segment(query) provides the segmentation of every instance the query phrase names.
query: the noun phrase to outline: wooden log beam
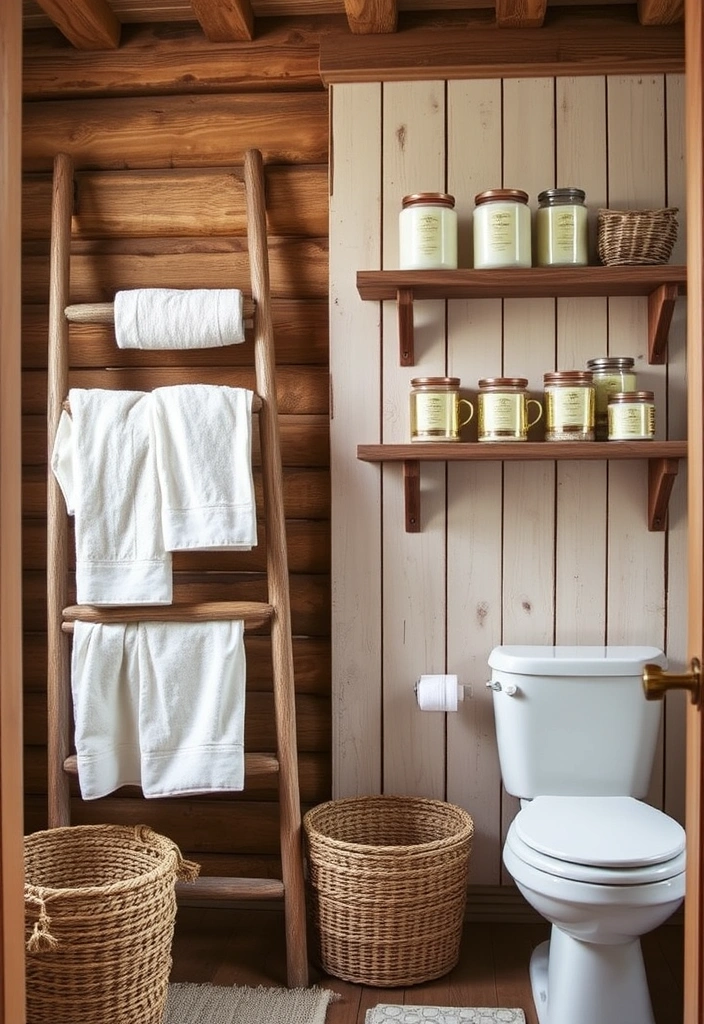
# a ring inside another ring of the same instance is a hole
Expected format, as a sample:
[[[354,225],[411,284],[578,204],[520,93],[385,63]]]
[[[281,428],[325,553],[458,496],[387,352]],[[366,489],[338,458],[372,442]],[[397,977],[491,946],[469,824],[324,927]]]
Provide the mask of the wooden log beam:
[[[496,23],[499,28],[538,28],[542,26],[545,18],[547,4],[547,0],[496,0]]]
[[[38,4],[60,31],[78,50],[98,50],[115,49],[119,46],[121,31],[120,22],[106,0],[37,0]]]
[[[396,31],[398,14],[397,0],[345,0],[345,9],[350,30],[353,34],[365,34],[392,33]]]
[[[320,75],[325,86],[338,83],[446,79],[461,79],[611,74],[653,74],[684,73],[684,33],[682,24],[641,25],[622,8],[616,7],[613,15],[572,15],[557,7],[539,31],[517,28],[497,29],[495,24],[481,23],[469,24],[459,16],[455,18],[455,27],[448,27],[453,19],[444,17],[442,29],[413,24],[394,34],[322,38],[320,49]]]
[[[249,0],[190,0],[194,13],[207,39],[213,42],[228,42],[251,41],[254,36],[254,14]]]
[[[638,14],[639,22],[643,25],[665,25],[683,21],[684,15],[684,0],[638,0]]]

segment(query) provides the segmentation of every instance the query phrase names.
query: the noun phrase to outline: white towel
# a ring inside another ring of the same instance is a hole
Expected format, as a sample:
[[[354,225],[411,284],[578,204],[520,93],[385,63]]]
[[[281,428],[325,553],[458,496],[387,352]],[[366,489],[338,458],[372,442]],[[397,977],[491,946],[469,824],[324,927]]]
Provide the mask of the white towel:
[[[244,784],[245,657],[242,621],[201,623],[153,622],[100,625],[75,623],[72,659],[72,684],[75,724],[75,737],[81,793],[84,799],[98,798],[125,784],[141,785],[146,798],[241,790]]]
[[[139,625],[140,706],[139,725],[143,794],[147,797],[175,796],[242,789],[244,784],[244,756],[245,655],[241,620],[203,623],[145,623]]]
[[[257,542],[256,510],[251,462],[251,424],[252,392],[246,389],[196,384],[157,388],[152,393],[153,431],[160,490],[163,536],[167,550],[198,550],[219,549],[250,550]]]
[[[161,525],[160,500],[152,435],[151,396],[140,392],[72,389],[69,394],[71,416],[62,413],[52,455],[52,466],[64,494],[69,512],[75,514],[76,568],[77,602],[91,604],[169,604],[172,600],[171,556],[165,549]]]
[[[71,674],[75,727],[74,735],[77,757],[80,789],[83,799],[98,799],[125,785],[141,785],[141,775],[138,716],[139,710],[139,677],[136,643],[127,641],[128,626],[123,624],[106,625],[75,622],[74,627],[71,666]]]
[[[182,290],[156,288],[118,291],[113,305],[117,346],[122,349],[172,349],[207,348],[242,343],[244,339],[243,304],[241,291],[232,289],[202,289]]]

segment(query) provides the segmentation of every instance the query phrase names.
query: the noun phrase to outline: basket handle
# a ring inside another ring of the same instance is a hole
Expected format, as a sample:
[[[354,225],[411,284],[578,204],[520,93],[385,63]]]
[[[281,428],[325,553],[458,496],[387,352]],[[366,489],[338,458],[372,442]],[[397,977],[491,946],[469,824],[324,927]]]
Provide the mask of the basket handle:
[[[38,917],[34,924],[32,932],[26,943],[27,952],[33,953],[54,950],[59,944],[58,940],[50,933],[51,919],[47,912],[46,903],[43,896],[34,894],[25,887],[24,899],[26,904],[38,908]]]
[[[153,844],[157,842],[175,854],[176,858],[175,874],[179,881],[190,882],[195,880],[200,872],[200,864],[187,860],[183,857],[179,848],[173,841],[155,831],[147,825],[135,825],[134,830],[135,838],[146,844]]]

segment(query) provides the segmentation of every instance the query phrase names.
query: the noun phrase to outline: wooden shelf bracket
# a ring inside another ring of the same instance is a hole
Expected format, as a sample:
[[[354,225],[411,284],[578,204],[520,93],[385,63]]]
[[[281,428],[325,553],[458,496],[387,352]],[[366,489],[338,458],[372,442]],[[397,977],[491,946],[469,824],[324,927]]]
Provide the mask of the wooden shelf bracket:
[[[397,293],[398,336],[399,340],[399,360],[401,366],[413,366],[415,362],[414,347],[414,327],[413,290],[409,288],[399,288]]]
[[[648,355],[649,363],[659,365],[665,363],[666,359],[669,332],[676,301],[680,293],[679,287],[675,284],[661,284],[648,297]]]
[[[675,478],[678,472],[679,460],[671,458],[649,459],[648,466],[648,530],[656,532],[665,530],[669,502]]]

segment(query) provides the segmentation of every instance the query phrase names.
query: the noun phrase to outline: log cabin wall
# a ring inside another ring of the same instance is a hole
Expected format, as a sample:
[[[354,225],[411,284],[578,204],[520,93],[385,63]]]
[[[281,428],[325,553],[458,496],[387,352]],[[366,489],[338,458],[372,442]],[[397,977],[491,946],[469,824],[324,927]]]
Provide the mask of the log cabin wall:
[[[408,443],[410,378],[447,374],[460,377],[466,394],[473,398],[480,376],[527,376],[531,391],[540,398],[544,370],[584,368],[586,359],[603,354],[635,356],[640,387],[655,390],[658,438],[684,439],[686,426],[684,301],[677,302],[667,366],[647,365],[647,300],[639,298],[502,299],[415,302],[415,366],[400,367],[396,303],[360,300],[355,272],[398,267],[398,216],[403,195],[419,191],[448,191],[457,198],[461,267],[471,267],[471,218],[475,193],[496,186],[528,190],[534,210],[538,191],[558,184],[584,187],[593,222],[596,208],[680,207],[680,232],[672,263],[684,263],[683,77],[678,74],[332,84],[332,177],[330,236],[332,418],[331,422],[333,633],[333,784],[335,796],[382,792],[446,798],[469,809],[476,829],[471,882],[494,903],[511,902],[501,860],[502,839],[518,804],[501,789],[487,667],[488,654],[497,643],[652,644],[666,649],[672,667],[686,660],[686,468],[680,463],[665,533],[647,531],[647,466],[645,462],[421,463],[421,533],[405,533],[401,464],[373,465],[355,458],[358,443]],[[669,696],[650,800],[682,821],[684,782],[684,700]],[[454,673],[473,690],[455,714],[418,711],[413,685],[422,673]],[[462,436],[477,439],[472,424]]]
[[[25,38],[23,164],[23,461],[25,744],[26,831],[46,827],[46,422],[45,418],[50,195],[52,162],[56,151],[70,152],[78,169],[71,267],[71,302],[110,301],[117,289],[139,287],[248,287],[242,159],[247,147],[260,148],[266,165],[269,240],[290,569],[302,802],[306,807],[330,796],[330,592],[328,378],[328,98],[317,73],[318,31],[295,18],[286,30],[274,25],[256,44],[213,46],[194,27],[129,27],[120,50],[109,54],[76,52],[53,31],[31,33]],[[277,791],[260,785],[231,798],[142,801],[139,791],[124,790],[100,802],[71,801],[74,822],[145,822],[171,836],[203,866],[203,874],[279,875]],[[70,326],[70,386],[147,390],[159,385],[193,382],[253,386],[252,345],[176,353],[123,352],[116,348],[112,328]],[[224,552],[174,557],[175,600],[225,600],[243,596],[265,601],[262,546],[243,559]],[[275,749],[268,641],[248,634],[247,748]],[[255,438],[255,485],[261,490]]]

